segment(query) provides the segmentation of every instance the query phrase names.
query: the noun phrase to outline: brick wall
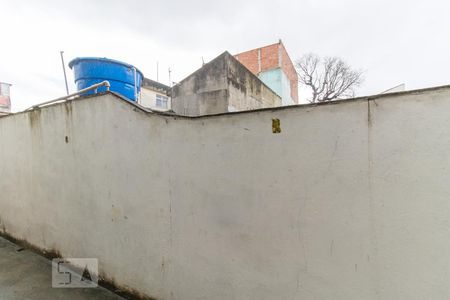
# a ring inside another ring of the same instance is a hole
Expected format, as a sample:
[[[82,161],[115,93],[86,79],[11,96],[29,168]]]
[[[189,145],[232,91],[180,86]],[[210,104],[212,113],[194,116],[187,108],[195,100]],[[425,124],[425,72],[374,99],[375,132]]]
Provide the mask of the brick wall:
[[[234,56],[252,72],[257,75],[260,72],[270,70],[276,68],[281,67],[287,76],[290,82],[291,96],[295,103],[298,103],[298,77],[294,66],[282,42],[280,42],[259,48],[240,53]]]
[[[270,70],[275,68],[280,67],[279,57],[279,53],[278,49],[280,44],[276,44],[270,45],[260,48],[261,50],[261,71],[263,71]]]
[[[290,83],[291,93],[291,98],[295,101],[293,102],[298,103],[298,76],[295,68],[292,61],[289,56],[288,52],[287,51],[282,43],[280,43],[280,48],[282,64],[282,68],[285,73],[289,79]]]
[[[258,56],[259,49],[255,49],[248,51],[235,55],[235,56],[243,65],[249,69],[252,73],[257,74],[259,73],[259,69]]]

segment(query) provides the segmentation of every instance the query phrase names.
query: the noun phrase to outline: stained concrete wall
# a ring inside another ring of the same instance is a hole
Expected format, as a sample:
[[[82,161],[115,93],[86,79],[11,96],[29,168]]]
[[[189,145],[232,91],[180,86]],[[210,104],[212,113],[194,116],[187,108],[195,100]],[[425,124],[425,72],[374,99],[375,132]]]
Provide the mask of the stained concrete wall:
[[[0,227],[2,231],[48,250],[54,249],[69,257],[98,257],[102,274],[122,285],[158,299],[447,299],[450,286],[450,217],[450,185],[450,87],[389,95],[316,106],[302,106],[198,118],[185,118],[150,114],[110,94],[57,105],[31,112],[0,118]],[[272,134],[272,121],[275,117],[281,121],[281,133]]]
[[[280,106],[281,104],[281,98],[231,55],[227,52],[225,52],[195,72],[173,87],[172,92],[172,108],[175,113],[188,116],[194,116],[223,113],[230,111],[238,111]]]

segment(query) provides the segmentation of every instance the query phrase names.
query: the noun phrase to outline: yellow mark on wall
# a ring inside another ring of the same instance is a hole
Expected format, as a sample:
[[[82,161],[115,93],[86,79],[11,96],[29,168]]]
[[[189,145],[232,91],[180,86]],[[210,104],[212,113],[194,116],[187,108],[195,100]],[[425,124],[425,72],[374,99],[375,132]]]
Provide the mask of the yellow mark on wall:
[[[272,119],[272,132],[275,133],[281,133],[281,129],[280,120],[278,119]]]
[[[111,221],[116,221],[120,218],[122,214],[121,209],[116,207],[113,205],[112,204],[111,213]]]

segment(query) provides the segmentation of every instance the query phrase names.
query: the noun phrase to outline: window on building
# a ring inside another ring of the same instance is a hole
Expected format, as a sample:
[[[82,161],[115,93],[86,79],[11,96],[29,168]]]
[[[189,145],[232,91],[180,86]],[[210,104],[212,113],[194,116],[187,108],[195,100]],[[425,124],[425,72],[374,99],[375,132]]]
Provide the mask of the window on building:
[[[156,94],[156,106],[158,107],[167,109],[168,107],[168,97],[162,95]]]

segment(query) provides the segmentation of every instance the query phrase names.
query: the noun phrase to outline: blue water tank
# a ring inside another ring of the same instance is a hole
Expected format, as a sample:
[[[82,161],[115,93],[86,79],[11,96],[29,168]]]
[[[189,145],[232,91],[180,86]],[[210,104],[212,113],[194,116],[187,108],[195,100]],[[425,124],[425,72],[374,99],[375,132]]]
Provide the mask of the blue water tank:
[[[86,57],[79,57],[81,58],[76,58],[69,63],[69,67],[74,70],[74,76],[77,90],[83,89],[106,80],[110,83],[110,90],[120,94],[132,101],[136,101],[140,91],[143,75],[138,69],[131,65],[118,61],[106,58]],[[106,87],[100,87],[96,92],[101,92],[106,90]],[[85,93],[84,95],[96,93],[93,90]]]

